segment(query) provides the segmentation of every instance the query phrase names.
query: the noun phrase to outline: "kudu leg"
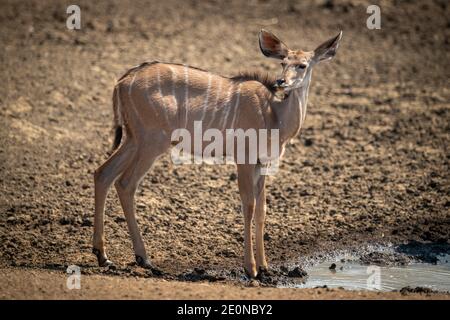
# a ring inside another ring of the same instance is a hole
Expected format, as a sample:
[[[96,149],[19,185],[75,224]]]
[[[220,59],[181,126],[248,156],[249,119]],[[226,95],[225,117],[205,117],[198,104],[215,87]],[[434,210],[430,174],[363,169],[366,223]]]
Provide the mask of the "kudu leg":
[[[148,258],[143,240],[136,219],[135,213],[134,198],[136,190],[140,182],[152,165],[157,157],[161,153],[155,153],[155,150],[151,150],[141,147],[137,152],[134,158],[130,164],[125,170],[122,175],[117,181],[115,185],[125,216],[132,241],[136,259],[139,266],[147,268],[153,268]]]
[[[257,166],[255,171],[255,186],[254,186],[256,202],[255,213],[255,225],[256,229],[255,233],[256,247],[256,265],[258,272],[262,270],[267,270],[268,266],[266,261],[264,247],[264,228],[266,213],[266,205],[265,182],[265,175],[260,175],[260,171],[261,167]]]
[[[251,277],[256,277],[257,273],[254,255],[253,253],[252,234],[252,224],[255,208],[254,183],[254,165],[238,165],[238,181],[239,191],[242,203],[242,209],[244,217],[244,268],[247,274]]]
[[[112,262],[108,260],[105,250],[104,225],[104,210],[107,194],[110,187],[114,181],[127,166],[134,153],[134,149],[132,143],[129,141],[125,141],[123,145],[114,153],[110,157],[107,161],[96,170],[94,175],[95,191],[95,208],[94,225],[93,248],[93,252],[97,257],[99,266],[107,266],[112,264]]]

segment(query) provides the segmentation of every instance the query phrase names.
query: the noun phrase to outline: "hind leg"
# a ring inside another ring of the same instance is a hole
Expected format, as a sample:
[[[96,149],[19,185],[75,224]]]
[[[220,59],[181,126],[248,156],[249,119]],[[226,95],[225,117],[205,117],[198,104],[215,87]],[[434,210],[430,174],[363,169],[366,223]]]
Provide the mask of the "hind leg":
[[[120,174],[124,170],[135,153],[135,149],[133,144],[128,138],[121,147],[114,153],[110,157],[107,161],[96,170],[94,175],[95,187],[95,206],[94,227],[93,248],[93,252],[97,257],[99,266],[106,266],[113,264],[108,259],[105,250],[104,225],[104,211],[105,203],[108,191],[112,183]]]
[[[134,197],[137,188],[140,182],[152,165],[157,157],[163,153],[170,146],[148,145],[139,146],[139,147],[132,161],[115,184],[124,213],[132,241],[136,259],[136,261],[140,266],[148,268],[152,267],[148,258],[143,240],[137,223],[135,214]]]

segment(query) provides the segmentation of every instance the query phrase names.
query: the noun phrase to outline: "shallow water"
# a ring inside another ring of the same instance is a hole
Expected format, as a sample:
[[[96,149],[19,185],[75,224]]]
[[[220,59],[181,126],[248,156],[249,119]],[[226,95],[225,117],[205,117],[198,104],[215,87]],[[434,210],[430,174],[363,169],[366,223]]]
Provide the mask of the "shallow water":
[[[436,291],[450,291],[450,256],[446,255],[441,255],[436,264],[414,262],[404,266],[385,266],[363,265],[357,260],[346,259],[344,263],[338,258],[330,260],[305,268],[309,276],[305,283],[295,286],[302,288],[311,288],[325,286],[332,288],[342,287],[346,289],[355,290],[372,290],[387,291],[398,290],[408,286],[413,288],[418,287],[422,287],[429,288]],[[328,269],[333,263],[336,264],[335,270]]]

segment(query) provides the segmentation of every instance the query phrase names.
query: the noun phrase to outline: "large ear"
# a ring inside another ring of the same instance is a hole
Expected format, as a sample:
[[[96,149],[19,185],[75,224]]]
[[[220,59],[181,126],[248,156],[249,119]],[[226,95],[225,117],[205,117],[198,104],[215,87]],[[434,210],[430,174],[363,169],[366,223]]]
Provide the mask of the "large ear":
[[[273,34],[265,30],[261,30],[259,34],[259,42],[260,48],[263,54],[268,57],[278,59],[284,59],[287,55],[289,50],[287,46]]]
[[[314,50],[314,55],[313,59],[317,62],[328,60],[334,57],[338,48],[340,41],[342,37],[342,30],[338,35],[328,40],[322,44]]]

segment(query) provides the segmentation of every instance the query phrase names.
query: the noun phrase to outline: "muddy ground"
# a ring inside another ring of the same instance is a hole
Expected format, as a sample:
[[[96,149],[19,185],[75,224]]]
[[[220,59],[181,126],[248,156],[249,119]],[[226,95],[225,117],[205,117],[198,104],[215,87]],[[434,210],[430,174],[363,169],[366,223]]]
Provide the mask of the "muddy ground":
[[[32,299],[186,299],[190,300],[195,299],[232,300],[245,299],[283,299],[287,300],[304,299],[413,299],[417,300],[426,299],[435,299],[444,300],[448,299],[448,295],[440,293],[424,292],[408,292],[404,290],[400,292],[380,292],[362,291],[356,292],[339,289],[321,288],[309,289],[246,287],[221,283],[194,283],[132,277],[115,277],[99,275],[93,275],[80,278],[80,289],[69,290],[66,285],[67,277],[59,272],[46,270],[32,270],[0,269],[0,280],[3,288],[0,292],[0,299],[22,299],[26,297]]]
[[[103,274],[91,252],[93,213],[93,171],[106,160],[112,140],[111,130],[112,118],[111,94],[116,79],[127,69],[144,61],[158,60],[185,63],[226,75],[253,68],[275,73],[281,68],[276,62],[263,57],[258,48],[257,33],[263,27],[277,34],[292,48],[310,50],[342,29],[344,36],[336,58],[315,68],[310,93],[307,118],[301,133],[287,148],[280,170],[268,183],[268,212],[265,242],[269,264],[275,266],[295,264],[302,257],[370,243],[448,243],[450,231],[450,150],[450,91],[449,87],[450,5],[445,1],[380,1],[382,22],[380,31],[366,28],[368,2],[356,0],[342,1],[203,1],[161,1],[78,1],[82,15],[82,30],[69,31],[66,27],[68,1],[0,1],[0,56],[3,84],[0,88],[0,266],[14,272],[52,269],[63,272],[68,265],[77,264],[88,274]],[[159,160],[143,182],[137,196],[137,216],[151,260],[166,275],[173,278],[194,270],[240,270],[243,252],[243,221],[233,166],[175,166],[166,155]],[[134,257],[125,221],[113,189],[106,205],[106,237],[109,256],[123,272],[113,273],[107,277],[135,275]],[[9,297],[17,297],[12,284]]]

